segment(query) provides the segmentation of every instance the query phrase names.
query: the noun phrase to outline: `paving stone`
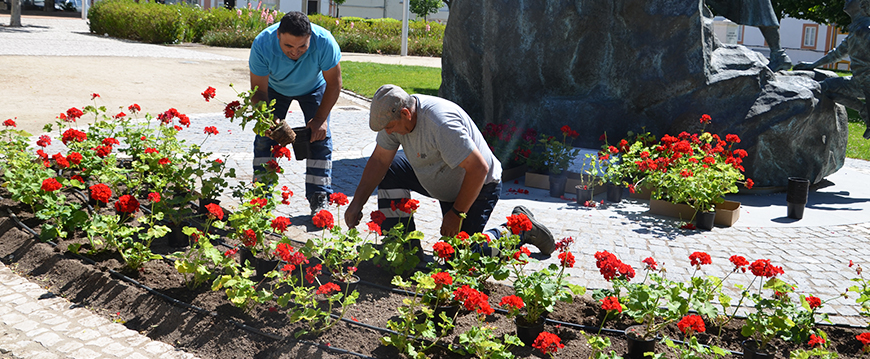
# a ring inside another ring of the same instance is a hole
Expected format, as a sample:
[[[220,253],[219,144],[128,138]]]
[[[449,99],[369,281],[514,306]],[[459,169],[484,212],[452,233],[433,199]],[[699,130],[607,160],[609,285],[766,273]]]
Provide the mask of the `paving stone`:
[[[80,348],[75,350],[69,354],[71,358],[80,359],[95,359],[103,357],[100,353],[91,349],[87,348]]]
[[[55,349],[63,353],[70,353],[85,346],[81,342],[67,338],[59,345]]]

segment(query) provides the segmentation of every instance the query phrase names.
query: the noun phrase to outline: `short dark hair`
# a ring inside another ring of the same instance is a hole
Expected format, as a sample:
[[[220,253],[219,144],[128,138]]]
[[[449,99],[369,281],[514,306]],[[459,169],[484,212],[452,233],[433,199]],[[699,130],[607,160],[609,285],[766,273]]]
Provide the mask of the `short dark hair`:
[[[284,15],[277,30],[279,34],[284,34],[288,33],[294,36],[301,37],[311,35],[311,27],[310,22],[307,16],[301,12],[297,11],[291,11]]]

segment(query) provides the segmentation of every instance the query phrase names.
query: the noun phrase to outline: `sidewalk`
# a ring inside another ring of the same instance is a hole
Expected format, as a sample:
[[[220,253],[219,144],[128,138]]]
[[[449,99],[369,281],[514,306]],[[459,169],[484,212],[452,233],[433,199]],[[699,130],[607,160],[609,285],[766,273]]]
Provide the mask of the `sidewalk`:
[[[705,232],[680,230],[678,220],[649,215],[647,202],[631,199],[593,209],[578,206],[570,201],[549,197],[547,191],[523,187],[523,179],[504,183],[502,196],[488,224],[490,228],[499,225],[516,205],[525,205],[560,238],[574,237],[571,249],[578,262],[570,272],[569,281],[592,288],[610,287],[595,268],[593,257],[596,251],[608,250],[638,269],[642,259],[651,256],[668,268],[668,275],[675,280],[686,280],[691,276],[688,255],[695,251],[705,251],[713,257],[713,264],[702,268],[702,273],[719,276],[732,270],[728,257],[739,254],[750,260],[768,259],[785,270],[782,280],[795,284],[801,293],[813,294],[825,300],[841,294],[852,282],[855,272],[847,266],[850,260],[866,265],[870,255],[870,220],[867,215],[870,205],[870,165],[865,161],[847,159],[845,167],[828,178],[825,185],[810,193],[810,202],[802,220],[792,221],[785,218],[784,194],[728,197],[743,202],[739,221],[732,227]],[[160,342],[146,343],[149,339],[58,298],[38,299],[47,295],[46,291],[0,265],[0,314],[0,333],[0,352],[8,351],[15,356],[47,358],[71,356],[75,350],[90,350],[88,358],[112,357],[115,353],[141,354],[146,357],[189,357]],[[70,41],[54,41],[55,33],[68,26],[70,33],[81,31],[83,20],[24,19],[24,23],[36,24],[24,32],[12,34],[7,28],[0,29],[0,63],[9,56],[12,48],[24,49],[42,57],[63,56],[77,46],[82,56],[98,56],[97,51],[111,52],[115,62],[134,61],[135,54],[163,54],[183,59],[240,63],[244,50],[211,49],[194,46],[156,46],[90,36],[99,49],[86,50],[86,44]],[[368,129],[368,103],[353,97],[343,97],[347,103],[333,110],[331,123],[334,143],[333,184],[336,191],[352,195],[374,146],[375,134]],[[253,134],[242,130],[215,111],[201,114],[190,114],[192,126],[179,134],[192,143],[201,143],[206,137],[199,128],[215,125],[221,133],[206,142],[204,150],[214,152],[238,172],[238,180],[250,180]],[[318,233],[310,224],[308,205],[303,196],[304,161],[293,161],[285,166],[280,185],[287,185],[296,195],[289,206],[280,206],[279,210],[293,221],[292,237],[303,240]],[[417,195],[421,205],[416,217],[418,229],[425,233],[424,248],[429,249],[438,238],[440,217],[437,201]],[[823,309],[835,323],[865,326],[868,321],[860,316],[853,298],[830,301]],[[440,59],[346,54],[344,60],[440,66]],[[142,106],[145,111],[155,113],[177,106],[184,113],[183,100],[171,99],[155,108]],[[75,327],[95,337],[77,338],[65,329]],[[557,261],[554,255],[531,265],[533,270]],[[363,213],[376,210],[376,197],[370,196]],[[287,118],[295,126],[303,121],[298,110]],[[51,87],[51,81],[25,83],[31,87]],[[128,83],[117,83],[117,87],[129,86],[129,91],[141,90]],[[93,73],[81,72],[81,81],[87,81]],[[77,343],[82,346],[63,353],[60,349],[78,345],[69,343]],[[528,189],[528,195],[509,191],[518,188]],[[232,207],[232,199],[225,196],[223,204]],[[161,353],[152,353],[145,348],[160,348]],[[97,349],[90,344],[105,343]],[[0,16],[0,22],[8,21],[8,17]],[[67,319],[66,328],[58,320]],[[0,116],[15,116],[0,111]],[[108,106],[116,103],[103,99]],[[41,48],[48,43],[54,48]]]

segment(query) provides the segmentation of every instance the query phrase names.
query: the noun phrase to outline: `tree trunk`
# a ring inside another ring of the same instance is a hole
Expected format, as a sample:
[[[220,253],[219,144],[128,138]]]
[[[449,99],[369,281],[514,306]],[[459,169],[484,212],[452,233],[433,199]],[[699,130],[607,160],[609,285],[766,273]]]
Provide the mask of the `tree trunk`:
[[[11,0],[11,14],[10,27],[22,27],[21,20],[21,7],[20,0]]]

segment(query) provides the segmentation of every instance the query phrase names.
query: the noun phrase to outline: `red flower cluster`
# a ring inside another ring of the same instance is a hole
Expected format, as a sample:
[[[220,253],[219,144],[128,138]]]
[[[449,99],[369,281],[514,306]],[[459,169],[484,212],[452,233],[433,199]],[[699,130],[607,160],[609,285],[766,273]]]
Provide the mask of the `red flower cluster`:
[[[784,273],[781,267],[777,267],[770,264],[770,259],[759,259],[750,264],[749,268],[753,275],[757,276],[761,276],[771,278]]]
[[[287,186],[283,186],[282,188],[282,192],[281,193],[282,199],[281,203],[285,205],[289,205],[290,204],[289,197],[293,196],[293,192],[289,190]]]
[[[502,307],[506,307],[510,311],[517,311],[525,306],[523,299],[515,295],[510,295],[502,298],[498,305]]]
[[[684,334],[689,335],[693,333],[700,333],[705,331],[705,324],[702,318],[697,315],[691,314],[684,317],[677,323],[678,327]]]
[[[268,199],[262,198],[254,198],[248,203],[259,208],[263,208],[264,207],[268,204]]]
[[[348,198],[345,194],[338,192],[330,194],[329,199],[329,203],[332,204],[340,206],[346,205],[349,203]]]
[[[85,183],[84,179],[79,175],[73,175],[71,178],[71,180],[76,180],[83,184]]]
[[[286,243],[279,243],[276,248],[275,254],[281,258],[284,261],[289,263],[293,266],[297,266],[308,263],[308,259],[301,252],[297,252],[294,247]],[[289,269],[290,272],[294,269]]]
[[[305,281],[309,283],[313,283],[316,277],[317,276],[321,274],[322,269],[322,265],[320,264],[316,264],[316,265],[306,268]]]
[[[539,350],[544,354],[556,353],[560,349],[564,348],[564,344],[561,343],[561,339],[556,335],[548,332],[541,332],[538,336],[533,342],[532,347]]]
[[[575,138],[579,136],[579,133],[571,129],[568,125],[563,125],[560,130],[563,134],[568,137],[573,137]]]
[[[733,271],[736,272],[737,270],[741,270],[745,273],[746,272],[746,268],[750,263],[742,256],[734,255],[729,258],[730,262],[735,265],[735,267]]]
[[[519,214],[515,215],[507,216],[507,222],[506,226],[511,229],[511,232],[516,235],[521,233],[532,229],[532,223],[525,214]]]
[[[109,146],[98,146],[94,148],[93,149],[98,157],[103,158],[107,157],[111,152],[113,147]]]
[[[272,147],[272,156],[276,158],[286,158],[290,161],[292,153],[287,147],[276,145]]]
[[[89,187],[90,193],[90,197],[95,200],[99,202],[104,204],[108,202],[111,198],[112,194],[110,187],[102,183],[98,183]]]
[[[8,119],[3,122],[3,124],[4,126],[9,127],[17,127],[15,121],[11,119]]]
[[[645,264],[646,264],[646,269],[649,270],[657,270],[657,263],[652,257],[648,257],[641,262]]]
[[[158,160],[158,164],[163,165],[167,165],[171,163],[171,162],[167,157],[166,159],[165,157]]]
[[[214,135],[218,135],[219,133],[215,126],[208,126],[204,128],[204,132],[205,134]]]
[[[52,156],[52,158],[56,164],[62,168],[68,168],[70,165],[66,158],[60,153],[58,153]]]
[[[41,135],[36,143],[38,146],[42,147],[46,147],[51,144],[51,140],[50,136],[46,135]]]
[[[150,192],[147,197],[150,201],[154,203],[158,203],[161,201],[161,197],[160,193],[154,192]]]
[[[254,247],[257,243],[257,235],[255,231],[251,229],[247,229],[243,231],[244,240],[243,243],[244,246],[249,248]]]
[[[271,160],[266,163],[266,167],[268,171],[275,173],[283,173],[283,169],[280,166],[275,160]]]
[[[711,121],[711,116],[710,116],[707,114],[703,114],[700,119],[700,123],[703,124],[709,124]]]
[[[130,214],[137,212],[139,209],[139,202],[134,196],[130,195],[123,195],[115,202],[114,206],[117,212],[125,213]]]
[[[371,212],[370,217],[371,221],[379,225],[381,225],[386,218],[385,214],[382,212],[378,210],[379,211],[375,211]]]
[[[68,122],[74,122],[83,115],[82,111],[74,107],[71,108],[66,111],[66,117]]]
[[[443,241],[439,241],[433,245],[433,250],[438,257],[445,260],[449,260],[455,252],[454,248],[448,243]]]
[[[332,213],[326,210],[321,210],[311,219],[314,225],[320,228],[325,228],[332,229],[334,226],[334,221]]]
[[[860,341],[863,345],[864,346],[863,350],[866,354],[870,348],[870,332],[866,332],[860,334],[856,336],[856,339]]]
[[[133,113],[135,113],[141,111],[141,109],[139,105],[134,103],[135,104],[131,104],[133,105],[128,106],[128,110]]]
[[[463,285],[462,287],[454,291],[454,298],[463,304],[466,309],[470,311],[476,311],[481,314],[488,315],[492,314],[494,311],[488,303],[488,296],[472,288],[467,285]]]
[[[272,220],[270,225],[271,227],[272,228],[278,232],[282,233],[286,231],[287,227],[291,224],[290,220],[286,217],[282,216],[278,216]]]
[[[52,192],[60,189],[64,186],[62,184],[58,182],[55,178],[49,178],[44,180],[43,181],[41,187],[42,190],[48,192]]]
[[[235,112],[239,110],[241,107],[241,105],[239,101],[233,101],[226,105],[226,106],[224,110],[225,117],[227,118],[231,118],[235,116]]]
[[[77,129],[70,128],[63,133],[61,138],[62,142],[66,145],[69,141],[82,142],[87,140],[87,134],[81,131],[75,130]]]
[[[622,312],[622,307],[617,298],[613,296],[609,296],[601,299],[602,305],[602,309],[608,311],[612,311],[614,310],[620,313]]]
[[[104,138],[101,142],[104,146],[108,146],[119,145],[120,143],[117,139],[110,137],[106,138]]]
[[[233,248],[226,251],[225,250],[224,256],[226,257],[230,257],[234,255],[238,252],[238,248]]]
[[[436,286],[436,290],[440,290],[443,286],[447,285],[448,286],[453,284],[453,280],[449,273],[445,272],[439,272],[431,275],[431,276],[435,282]]]
[[[205,91],[200,94],[204,97],[204,98],[206,102],[208,102],[215,97],[216,93],[215,94],[216,89],[212,87],[209,86]]]
[[[823,338],[815,335],[816,334],[810,334],[810,339],[808,343],[809,346],[812,347],[816,345],[822,345],[827,341]]]
[[[628,280],[632,279],[635,275],[634,269],[630,266],[618,260],[616,256],[606,251],[602,251],[595,254],[596,264],[605,280],[610,281],[618,276]]]
[[[210,203],[205,205],[205,207],[209,213],[210,217],[214,219],[220,220],[224,217],[224,213],[221,207],[218,205],[214,203]]]
[[[528,261],[525,260],[521,260],[522,254],[525,254],[527,258],[528,257],[532,254],[531,253],[529,249],[523,246],[524,247],[520,247],[513,255],[513,258],[519,262],[523,265],[528,264]]]
[[[382,235],[382,231],[381,227],[377,223],[371,222],[367,222],[367,226],[369,231],[372,232],[379,234],[377,235]]]
[[[112,116],[113,119],[120,119],[127,116],[124,112],[120,112],[117,114]]]
[[[67,160],[73,164],[78,165],[79,165],[83,157],[80,153],[76,152],[70,152],[67,156]]]
[[[711,256],[704,252],[694,252],[689,256],[690,262],[691,260],[691,265],[699,268],[700,265],[708,265],[712,263]]]
[[[562,239],[556,243],[556,249],[563,252],[568,250],[570,246],[574,241],[573,237],[568,236]]]
[[[145,154],[159,154],[159,151],[154,148],[148,147],[150,148],[146,148],[144,151]]]
[[[330,282],[320,286],[316,291],[316,294],[330,295],[331,293],[340,291],[340,287],[336,284],[332,282]]]
[[[821,300],[820,298],[810,295],[805,298],[811,310],[814,310],[822,305]]]
[[[410,214],[416,211],[419,207],[419,201],[414,199],[402,198],[398,205],[395,201],[391,201],[391,208],[394,212],[398,210]]]
[[[563,252],[558,255],[558,257],[561,262],[561,266],[567,268],[573,268],[573,267],[575,263],[575,259],[572,253],[568,252]]]

